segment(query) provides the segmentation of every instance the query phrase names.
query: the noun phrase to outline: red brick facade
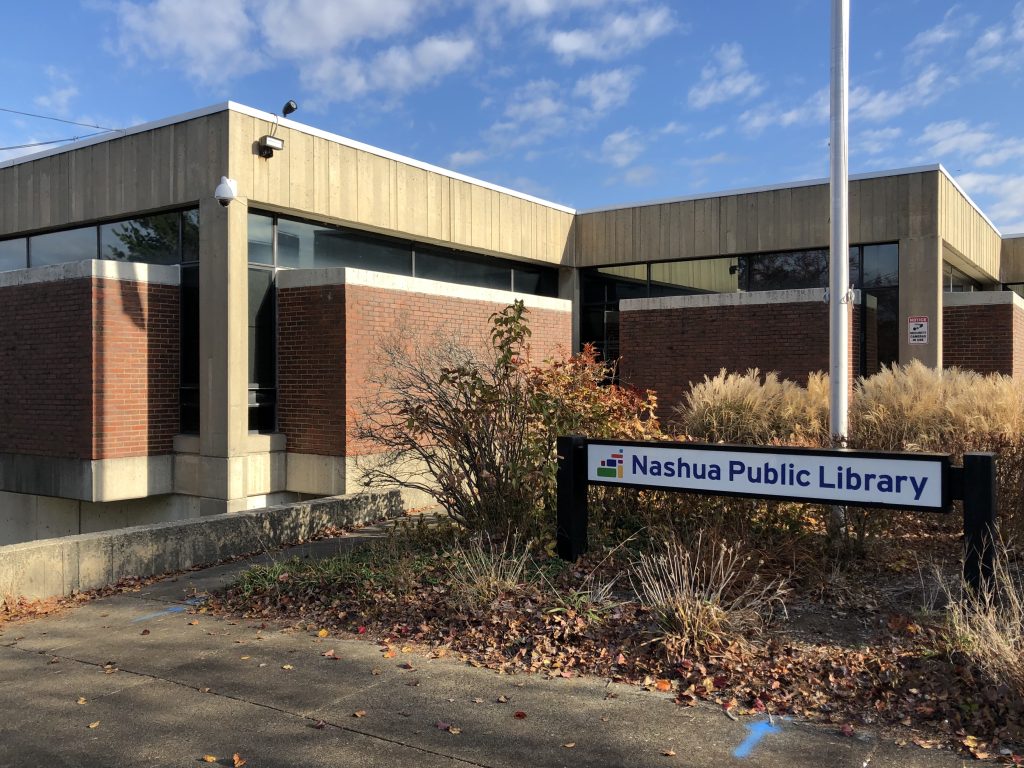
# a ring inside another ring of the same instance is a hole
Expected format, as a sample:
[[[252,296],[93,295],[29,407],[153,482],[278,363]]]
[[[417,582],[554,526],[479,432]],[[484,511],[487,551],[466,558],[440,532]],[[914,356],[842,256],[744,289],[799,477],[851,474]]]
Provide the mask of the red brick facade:
[[[1024,312],[1013,304],[985,304],[945,307],[943,311],[943,366],[948,367],[960,367],[986,374],[997,373],[1014,376],[1024,376]]]
[[[178,426],[178,392],[179,304],[177,287],[128,281],[84,278],[0,288],[0,322],[5,329],[0,349],[0,452],[83,459],[99,459],[170,452]]]
[[[805,383],[809,372],[829,370],[829,306],[821,302],[793,302],[789,303],[751,304],[630,311],[620,312],[621,377],[623,382],[656,390],[663,413],[680,402],[692,383],[702,381],[705,375],[715,376],[723,367],[730,372],[742,372],[757,367],[763,374],[774,370],[782,378]],[[859,353],[859,323],[855,318],[851,330],[850,371],[856,372]]]
[[[287,435],[288,451],[326,455],[358,455],[371,450],[355,439],[356,426],[370,389],[369,382],[375,370],[380,339],[401,336],[413,347],[423,347],[450,336],[473,348],[481,348],[487,341],[490,314],[502,309],[502,304],[357,285],[335,285],[284,289],[278,291],[279,429]],[[531,343],[533,358],[540,360],[560,349],[568,352],[571,342],[571,313],[531,308],[527,316],[532,332]]]

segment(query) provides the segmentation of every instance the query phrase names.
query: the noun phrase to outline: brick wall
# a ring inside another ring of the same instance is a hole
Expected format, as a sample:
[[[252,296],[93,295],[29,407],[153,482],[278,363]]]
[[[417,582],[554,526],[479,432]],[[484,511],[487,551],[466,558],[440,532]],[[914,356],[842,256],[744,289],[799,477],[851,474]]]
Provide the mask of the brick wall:
[[[178,424],[178,287],[129,281],[83,278],[0,288],[0,322],[5,331],[0,340],[0,452],[83,459],[97,459],[170,452]]]
[[[433,344],[448,336],[478,350],[487,343],[490,315],[505,306],[497,303],[351,284],[280,289],[278,293],[279,429],[288,436],[288,451],[326,455],[360,455],[377,449],[355,439],[356,426],[371,390],[370,381],[377,370],[380,339],[403,338],[414,348]],[[571,313],[529,308],[527,317],[532,331],[532,357],[538,361],[571,344]]]
[[[0,288],[0,407],[0,452],[86,459],[91,456],[92,381],[91,376],[92,336],[91,330],[92,302],[90,280],[70,280]]]
[[[179,290],[177,286],[110,279],[93,279],[92,284],[94,329],[93,350],[93,424],[92,457],[97,459],[168,453],[172,452],[172,441],[179,428]]]
[[[948,367],[960,367],[984,373],[998,373],[1015,376],[1024,376],[1024,311],[1011,303],[945,307],[943,311],[943,366]]]
[[[624,311],[620,313],[621,377],[624,382],[657,391],[661,416],[668,416],[673,405],[680,404],[691,383],[702,381],[705,375],[714,376],[723,368],[730,372],[743,372],[756,367],[763,374],[774,370],[782,378],[805,383],[810,372],[829,370],[829,306],[821,302],[791,302]],[[859,319],[853,317],[851,326],[850,371],[856,373],[859,357]]]

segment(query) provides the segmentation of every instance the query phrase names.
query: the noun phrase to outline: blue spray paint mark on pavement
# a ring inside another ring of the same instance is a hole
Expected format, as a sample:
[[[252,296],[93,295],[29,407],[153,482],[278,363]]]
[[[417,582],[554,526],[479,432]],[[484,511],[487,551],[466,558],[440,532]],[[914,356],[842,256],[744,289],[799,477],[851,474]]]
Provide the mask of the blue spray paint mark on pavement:
[[[183,605],[173,605],[163,610],[143,615],[132,620],[131,623],[136,623],[160,617],[168,614],[177,613],[181,613],[187,610],[187,606]]]
[[[748,734],[742,743],[734,751],[733,756],[739,758],[745,758],[749,756],[755,747],[764,736],[771,733],[781,733],[781,728],[766,721],[761,721],[746,726]]]

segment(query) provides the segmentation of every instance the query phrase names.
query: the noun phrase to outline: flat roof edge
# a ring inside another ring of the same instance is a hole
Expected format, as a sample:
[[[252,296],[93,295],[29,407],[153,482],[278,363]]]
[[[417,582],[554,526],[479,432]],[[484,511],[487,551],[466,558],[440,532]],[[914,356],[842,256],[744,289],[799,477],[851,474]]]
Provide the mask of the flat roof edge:
[[[230,110],[253,117],[271,122],[277,121],[281,126],[302,132],[312,136],[322,138],[405,164],[509,195],[566,213],[575,214],[576,210],[570,207],[460,173],[336,134],[285,118],[280,118],[270,113],[235,102],[228,102],[227,106]]]
[[[753,187],[730,189],[684,196],[664,198],[618,205],[611,205],[577,211],[577,215],[606,212],[626,209],[730,196],[822,185],[830,183],[827,177]],[[946,172],[940,163],[930,165],[916,166],[877,172],[851,174],[848,179],[852,181],[933,171]]]
[[[59,154],[72,151],[108,141],[148,131],[229,110],[232,102],[221,102],[212,105],[176,115],[142,123],[128,128],[109,131],[100,135],[79,140],[66,144],[0,161],[0,169],[5,168]]]
[[[232,111],[270,122],[277,122],[282,126],[428,171],[505,194],[566,213],[575,215],[576,209],[469,176],[320,129],[266,112],[234,101],[226,101],[177,115],[167,117],[58,146],[0,161],[0,169],[87,147],[104,142],[225,111]]]

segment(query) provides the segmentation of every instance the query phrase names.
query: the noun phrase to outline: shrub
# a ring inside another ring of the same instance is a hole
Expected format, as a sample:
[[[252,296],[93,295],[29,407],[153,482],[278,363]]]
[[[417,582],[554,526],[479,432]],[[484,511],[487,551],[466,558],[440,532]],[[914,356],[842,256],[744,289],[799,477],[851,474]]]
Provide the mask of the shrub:
[[[663,644],[672,662],[689,655],[705,656],[762,629],[777,609],[785,610],[783,599],[786,592],[784,581],[777,578],[767,581],[746,569],[751,559],[741,554],[739,546],[729,546],[698,535],[689,550],[677,539],[666,541],[659,551],[641,554],[633,566],[631,580],[639,601],[655,615],[661,635],[656,639]]]
[[[555,442],[557,435],[575,433],[598,437],[638,437],[658,434],[653,394],[604,384],[611,372],[589,345],[578,355],[533,366],[529,358],[527,311],[521,300],[492,316],[490,344],[481,355],[452,340],[424,350],[410,350],[397,339],[384,339],[375,397],[366,404],[357,435],[382,449],[372,465],[365,468],[364,481],[369,486],[403,486],[428,494],[463,526],[501,539],[518,530],[536,539],[553,524],[555,492]]]

